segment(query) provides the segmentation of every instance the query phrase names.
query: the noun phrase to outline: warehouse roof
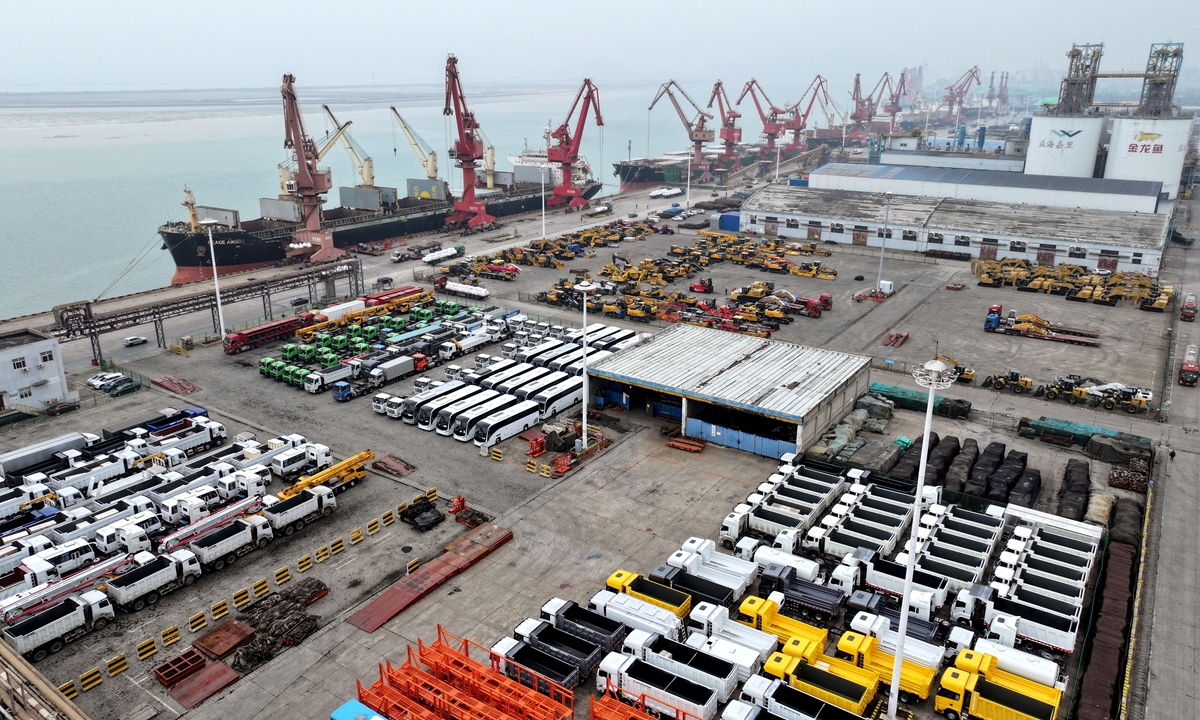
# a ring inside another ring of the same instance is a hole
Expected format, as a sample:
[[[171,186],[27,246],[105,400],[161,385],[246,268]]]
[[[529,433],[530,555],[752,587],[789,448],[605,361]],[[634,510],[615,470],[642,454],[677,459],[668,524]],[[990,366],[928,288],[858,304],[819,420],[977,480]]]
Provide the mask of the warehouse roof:
[[[861,356],[685,324],[679,324],[653,336],[649,340],[606,358],[588,369],[590,375],[765,415],[793,422],[802,422],[806,414],[869,366],[869,358]]]
[[[889,221],[892,227],[923,229],[951,233],[1061,241],[1065,243],[1083,242],[1120,247],[1160,249],[1165,245],[1170,216],[1163,214],[1127,212],[892,194]],[[809,188],[781,185],[768,185],[757,192],[743,204],[742,213],[774,213],[815,218],[828,218],[835,222],[879,226],[884,223],[886,203],[884,193]]]
[[[812,171],[809,175],[829,175],[909,181],[995,186],[1040,190],[1047,190],[1158,197],[1162,190],[1162,182],[1082,177],[1066,177],[1046,175],[1037,175],[989,170],[976,170],[952,168],[897,165],[870,165],[843,163],[830,163]],[[931,152],[930,155],[944,155],[939,152]]]

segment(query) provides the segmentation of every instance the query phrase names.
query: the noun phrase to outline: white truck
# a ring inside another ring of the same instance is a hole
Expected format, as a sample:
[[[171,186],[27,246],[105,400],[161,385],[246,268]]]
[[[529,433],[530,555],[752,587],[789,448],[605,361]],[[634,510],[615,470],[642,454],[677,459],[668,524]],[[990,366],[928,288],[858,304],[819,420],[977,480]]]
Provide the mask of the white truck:
[[[848,595],[865,587],[874,589],[895,597],[902,597],[906,570],[905,566],[877,558],[873,552],[860,550],[844,556],[840,564],[830,572],[826,583],[828,587],[840,589]],[[914,595],[907,612],[927,621],[932,620],[947,599],[949,581],[943,576],[915,569],[913,577],[913,588],[923,593]]]
[[[371,369],[367,377],[367,382],[369,386],[374,388],[381,387],[404,378],[425,367],[425,360],[409,355],[403,355],[389,360]]]
[[[991,655],[997,658],[997,667],[1001,670],[1049,687],[1061,687],[1063,683],[1059,680],[1060,670],[1059,665],[1052,660],[1019,650],[985,638],[978,638],[974,644],[974,649],[980,653]]]
[[[461,245],[457,245],[452,247],[443,249],[423,255],[422,261],[428,265],[435,265],[444,260],[463,256],[465,253],[465,247]]]
[[[192,427],[178,434],[164,438],[140,438],[128,441],[126,447],[144,457],[164,452],[168,449],[174,448],[184,452],[187,457],[191,457],[205,450],[221,445],[228,435],[224,424],[202,417],[194,419]]]
[[[29,589],[0,599],[0,621],[11,623],[15,620],[51,607],[72,593],[80,593],[90,590],[110,574],[118,571],[131,560],[124,554],[89,565],[65,578],[56,578],[40,583]]]
[[[40,585],[59,579],[59,574],[52,564],[35,556],[26,559],[10,572],[0,577],[0,601],[30,590]]]
[[[199,559],[190,550],[176,550],[167,554],[156,556],[146,552],[141,552],[134,556],[135,568],[107,582],[106,591],[109,597],[118,608],[128,612],[138,612],[157,603],[160,597],[181,587],[192,585],[201,574]]]
[[[365,300],[357,299],[333,305],[319,311],[318,314],[325,316],[326,320],[321,322],[335,321],[342,319],[346,314],[360,311],[366,308]]]
[[[751,649],[718,636],[709,637],[698,631],[694,631],[689,634],[685,644],[719,659],[732,663],[737,667],[739,682],[743,682],[750,677],[759,673],[762,668],[762,662],[757,652]]]
[[[1010,647],[1018,647],[1034,653],[1044,647],[1053,653],[1069,654],[1073,653],[1077,637],[1079,622],[1078,618],[1065,617],[1056,613],[1015,600],[998,596],[991,587],[977,585],[969,590],[960,590],[955,599],[951,612],[951,619],[960,624],[978,629],[986,627],[990,638]]]
[[[4,628],[2,633],[6,642],[32,662],[40,662],[50,655],[58,653],[69,643],[90,632],[102,630],[114,619],[114,610],[108,598],[104,593],[95,590],[68,597],[59,605],[37,613]]]
[[[372,410],[377,413],[382,415],[386,415],[386,406],[388,401],[394,397],[391,393],[381,392],[375,394],[372,398]]]
[[[265,447],[258,447],[256,452],[248,450],[240,454],[227,458],[223,458],[223,462],[228,462],[237,470],[244,470],[256,465],[264,465],[269,466],[272,459],[276,456],[291,449],[304,445],[307,441],[304,435],[297,434],[287,434],[268,440]]]
[[[150,539],[163,531],[164,527],[157,512],[147,510],[108,526],[99,531],[93,541],[100,552],[107,555],[122,553],[130,554],[150,549]]]
[[[186,526],[180,528],[158,539],[157,552],[167,552],[186,545],[239,519],[243,516],[259,512],[263,508],[264,498],[256,496],[237,500],[222,509]],[[144,546],[139,545],[136,549],[130,544],[124,552],[134,552],[150,548],[148,537]]]
[[[165,522],[173,525],[182,524],[191,524],[202,518],[207,516],[224,503],[220,494],[214,486],[209,485],[199,487],[172,498],[166,502],[160,510],[160,514]]]
[[[233,466],[224,462],[184,475],[173,472],[163,474],[164,482],[150,490],[145,495],[160,508],[164,507],[172,499],[201,487],[212,486],[220,479],[234,472]]]
[[[754,651],[757,655],[760,663],[765,661],[778,647],[778,637],[771,633],[767,633],[737,622],[729,616],[728,608],[706,602],[696,603],[690,612],[688,626],[692,629],[698,631],[711,638],[719,637]]]
[[[108,480],[120,477],[133,471],[141,461],[141,456],[135,452],[125,450],[109,455],[102,455],[94,460],[51,475],[45,483],[52,490],[57,491],[67,488],[72,488],[85,492],[105,484]]]
[[[899,633],[892,630],[888,618],[859,611],[850,622],[851,629],[858,633],[876,638],[880,649],[894,656],[899,638]],[[942,646],[929,643],[907,636],[904,647],[904,660],[936,670],[940,669],[945,652]]]
[[[810,582],[815,582],[820,574],[821,567],[820,563],[794,553],[797,543],[794,531],[789,530],[780,533],[772,546],[752,537],[744,537],[738,541],[734,553],[737,558],[755,563],[762,569],[771,564],[777,564],[795,569],[797,578]]]
[[[216,486],[222,502],[253,496],[265,496],[267,485],[271,482],[272,476],[270,470],[266,465],[256,464],[237,471],[218,480]]]
[[[635,629],[628,634],[623,645],[623,652],[648,664],[711,689],[717,693],[718,701],[722,703],[728,702],[736,690],[738,679],[738,669],[734,663],[716,658],[682,643],[665,638],[657,634]]]
[[[593,595],[587,608],[608,618],[622,622],[631,628],[655,632],[671,639],[682,640],[684,628],[680,618],[669,611],[624,593],[620,594],[605,590]]]
[[[295,448],[273,458],[271,466],[271,470],[274,475],[289,483],[304,474],[308,474],[330,467],[333,463],[332,455],[328,446],[321,444],[307,443],[301,447]]]
[[[264,547],[273,539],[272,529],[267,519],[260,515],[251,515],[235,521],[190,543],[188,547],[200,561],[203,569],[207,571],[219,571],[232,564],[240,557],[256,549]]]
[[[36,498],[44,498],[50,494],[50,488],[43,483],[33,483],[10,488],[0,489],[0,519],[6,518],[21,512],[37,502]]]
[[[706,564],[700,555],[682,550],[677,550],[667,560],[667,565],[681,569],[689,575],[712,582],[732,590],[739,597],[745,593],[750,583],[753,579],[753,575],[737,575],[727,571],[715,565]]]
[[[319,518],[331,515],[337,507],[334,491],[323,485],[305,490],[288,500],[280,501],[273,496],[264,497],[264,516],[268,521],[273,532],[278,535],[289,536]]]
[[[715,541],[708,539],[696,537],[691,537],[681,545],[681,551],[692,553],[700,556],[706,567],[719,570],[734,576],[747,578],[747,582],[753,582],[761,569],[755,563],[743,560],[721,553],[718,549]]]
[[[56,526],[48,535],[53,542],[60,545],[78,539],[93,540],[99,531],[135,514],[156,509],[154,504],[145,496],[135,496],[131,498],[120,500],[112,506],[85,518]]]
[[[482,332],[446,341],[439,345],[437,349],[438,356],[444,362],[466,355],[494,341],[493,337]]]
[[[700,720],[712,720],[716,715],[718,702],[717,693],[713,690],[653,666],[636,658],[614,652],[607,655],[601,662],[597,672],[597,687],[600,693],[611,691],[632,701],[644,697],[647,711],[674,717],[680,710]]]
[[[733,549],[740,538],[747,537],[763,540],[773,540],[780,532],[790,529],[805,529],[812,525],[812,517],[803,518],[774,511],[761,505],[752,506],[743,503],[738,505],[723,519],[719,537],[722,546],[729,550]]]
[[[777,720],[812,720],[816,719],[847,720],[860,717],[789,686],[780,680],[763,676],[756,676],[747,680],[742,689],[740,699],[730,703],[722,714],[722,720],[760,720],[765,712]]]
[[[0,549],[0,576],[5,575],[13,571],[28,558],[43,550],[52,547],[53,543],[46,537],[42,535],[34,535],[15,539]]]
[[[344,363],[328,369],[308,374],[305,379],[304,388],[307,392],[314,394],[320,394],[330,389],[336,382],[350,379],[354,369],[349,365]]]

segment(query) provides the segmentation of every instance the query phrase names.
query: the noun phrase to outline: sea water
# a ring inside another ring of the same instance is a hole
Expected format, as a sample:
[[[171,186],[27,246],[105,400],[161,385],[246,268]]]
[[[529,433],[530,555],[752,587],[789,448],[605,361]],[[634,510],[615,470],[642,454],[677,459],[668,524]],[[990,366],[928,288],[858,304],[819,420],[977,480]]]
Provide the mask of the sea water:
[[[198,204],[236,209],[244,220],[258,217],[258,199],[279,194],[277,164],[292,157],[284,148],[281,102],[276,87],[246,90],[20,94],[0,94],[0,319],[45,310],[62,303],[116,296],[167,285],[175,268],[156,231],[163,222],[185,219],[184,186],[192,188]],[[457,191],[463,184],[446,151],[457,135],[453,117],[443,117],[444,92],[441,85],[376,88],[308,88],[297,86],[308,134],[318,141],[335,128],[320,107],[327,103],[340,122],[352,121],[350,134],[374,160],[375,185],[405,189],[407,178],[424,178],[423,171],[388,108],[394,104],[407,121],[438,154],[440,174]],[[581,148],[597,178],[606,183],[601,195],[617,192],[612,162],[687,148],[686,133],[667,100],[648,113],[655,87],[601,88],[602,133],[589,117]],[[498,171],[511,170],[507,155],[544,145],[543,130],[561,124],[578,88],[572,87],[471,86],[467,80],[468,103],[496,151]],[[333,146],[322,164],[332,169],[335,188],[326,207],[337,206],[337,187],[359,184],[344,149]]]

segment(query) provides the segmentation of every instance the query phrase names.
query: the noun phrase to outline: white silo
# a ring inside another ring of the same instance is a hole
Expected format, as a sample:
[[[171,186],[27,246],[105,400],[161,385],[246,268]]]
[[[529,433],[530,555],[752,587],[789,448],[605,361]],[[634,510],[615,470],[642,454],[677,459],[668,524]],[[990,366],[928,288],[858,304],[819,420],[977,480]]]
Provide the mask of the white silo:
[[[1105,121],[1104,117],[1068,116],[1034,116],[1032,121],[1024,174],[1074,177],[1092,177]]]
[[[1133,118],[1114,118],[1104,178],[1156,181],[1163,183],[1163,190],[1171,200],[1177,196],[1193,118]]]

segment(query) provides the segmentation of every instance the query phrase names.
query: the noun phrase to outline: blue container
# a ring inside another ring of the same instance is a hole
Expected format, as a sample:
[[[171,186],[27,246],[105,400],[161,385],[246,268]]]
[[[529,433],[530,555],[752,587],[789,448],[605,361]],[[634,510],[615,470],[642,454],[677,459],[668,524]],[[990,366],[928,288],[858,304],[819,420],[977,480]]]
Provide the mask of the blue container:
[[[957,133],[956,142],[957,147],[962,147],[965,145],[966,133],[966,125],[959,125],[957,129]]]
[[[788,182],[789,186],[807,187],[809,186],[809,182],[807,178],[791,178]]]
[[[720,220],[720,230],[725,231],[736,231],[740,230],[740,212],[728,212],[722,214]]]

